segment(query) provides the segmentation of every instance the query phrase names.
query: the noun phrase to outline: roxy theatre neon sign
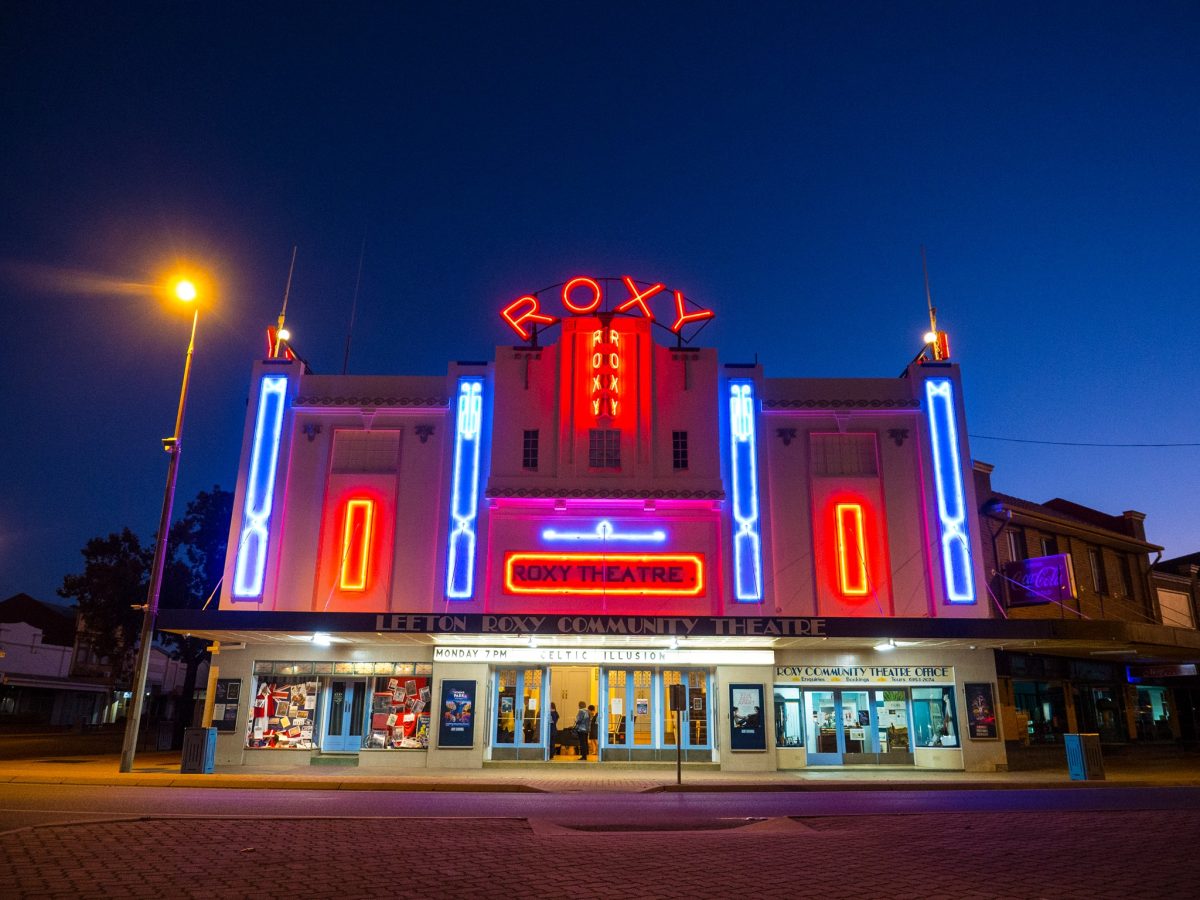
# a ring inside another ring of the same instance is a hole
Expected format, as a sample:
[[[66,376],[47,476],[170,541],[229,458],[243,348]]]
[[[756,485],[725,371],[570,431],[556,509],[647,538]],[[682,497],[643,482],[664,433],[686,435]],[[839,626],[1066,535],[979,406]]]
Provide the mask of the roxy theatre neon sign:
[[[580,275],[564,283],[561,290],[561,304],[566,314],[576,316],[590,316],[602,314],[639,315],[653,322],[659,322],[648,301],[660,294],[669,292],[663,283],[658,283],[642,286],[628,275],[619,279],[626,289],[616,306],[610,309],[605,306],[605,292],[600,280]],[[538,325],[551,325],[559,321],[560,317],[548,314],[542,308],[540,298],[535,294],[527,294],[516,299],[501,310],[501,317],[525,342],[532,338]],[[714,318],[715,313],[688,301],[680,290],[670,290],[674,300],[674,318],[669,326],[662,324],[678,335],[686,324]]]

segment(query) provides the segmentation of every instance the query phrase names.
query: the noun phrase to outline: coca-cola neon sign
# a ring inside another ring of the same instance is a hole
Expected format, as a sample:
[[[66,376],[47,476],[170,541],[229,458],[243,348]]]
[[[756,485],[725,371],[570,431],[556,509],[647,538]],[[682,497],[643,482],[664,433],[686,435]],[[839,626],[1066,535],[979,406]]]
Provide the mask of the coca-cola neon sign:
[[[590,316],[602,314],[640,316],[657,323],[659,322],[648,301],[668,290],[663,283],[639,283],[629,276],[623,276],[619,279],[596,279],[584,276],[579,276],[563,283],[559,297],[564,314],[575,316]],[[535,337],[537,326],[556,324],[561,318],[544,311],[539,295],[547,292],[522,295],[504,307],[500,313],[505,322],[524,340],[528,341]],[[660,323],[679,336],[686,325],[712,319],[715,313],[688,300],[680,290],[670,290],[674,300],[674,318],[669,326],[664,321]],[[603,283],[616,282],[624,286],[624,294],[619,287],[615,291],[617,304],[610,307],[613,297],[607,297]]]

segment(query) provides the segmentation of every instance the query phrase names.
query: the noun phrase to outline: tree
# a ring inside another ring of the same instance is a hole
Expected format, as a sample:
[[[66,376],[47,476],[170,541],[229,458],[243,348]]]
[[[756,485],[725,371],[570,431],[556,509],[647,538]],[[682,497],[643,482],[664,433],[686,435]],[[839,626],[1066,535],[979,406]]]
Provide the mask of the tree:
[[[127,683],[133,668],[153,558],[153,545],[143,546],[137,535],[127,528],[120,532],[89,540],[83,550],[84,572],[65,576],[58,595],[76,600],[84,623],[85,639],[96,654],[110,665],[112,685]],[[202,491],[187,506],[184,516],[171,526],[160,596],[161,608],[201,608],[215,592],[223,573],[229,525],[232,514],[232,494],[214,485],[211,491]],[[207,640],[156,632],[156,640],[185,663],[185,679],[176,718],[177,739],[193,719],[195,686],[200,665],[207,657]]]
[[[212,491],[202,491],[188,505],[184,516],[172,526],[169,539],[170,563],[164,574],[162,606],[170,608],[201,608],[212,599],[223,576],[229,527],[232,515],[233,495],[214,484]],[[195,703],[193,698],[200,664],[208,658],[207,640],[183,635],[165,634],[160,637],[166,645],[170,646],[186,666],[182,695],[176,723],[176,741],[181,742],[183,729],[193,721]]]
[[[143,546],[136,534],[126,527],[121,532],[90,539],[82,550],[84,568],[82,573],[65,576],[58,595],[77,601],[84,628],[83,638],[99,658],[110,666],[110,679],[113,687],[126,681],[132,669],[133,651],[137,644],[142,614],[135,606],[145,603],[148,585],[148,575],[153,553],[151,548]]]

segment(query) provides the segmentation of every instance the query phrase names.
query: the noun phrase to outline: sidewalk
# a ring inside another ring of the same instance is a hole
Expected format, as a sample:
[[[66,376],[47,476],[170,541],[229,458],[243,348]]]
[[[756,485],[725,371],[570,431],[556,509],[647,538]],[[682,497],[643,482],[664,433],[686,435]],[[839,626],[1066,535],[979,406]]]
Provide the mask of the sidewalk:
[[[1071,782],[1065,769],[992,773],[973,773],[881,767],[825,768],[765,773],[741,773],[684,769],[682,786],[677,785],[674,768],[644,768],[615,764],[554,765],[529,769],[513,767],[474,770],[440,769],[409,770],[402,774],[384,774],[378,769],[339,767],[335,770],[307,765],[280,767],[221,767],[212,775],[184,775],[179,772],[180,753],[139,753],[133,773],[120,774],[117,756],[70,756],[0,761],[0,783],[255,789],[497,792],[794,791],[836,791],[1006,789],[1200,786],[1200,758],[1106,762],[1106,781]]]

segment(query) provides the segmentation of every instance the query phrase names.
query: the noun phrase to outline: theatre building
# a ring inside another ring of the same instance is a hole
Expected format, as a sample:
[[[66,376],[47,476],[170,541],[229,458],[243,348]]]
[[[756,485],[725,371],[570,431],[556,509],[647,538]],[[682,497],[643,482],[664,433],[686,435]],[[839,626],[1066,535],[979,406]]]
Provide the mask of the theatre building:
[[[556,763],[578,759],[573,725],[580,702],[597,710],[589,758],[602,765],[675,761],[742,772],[872,763],[987,772],[1006,763],[996,712],[995,628],[1015,647],[1024,632],[991,617],[958,367],[946,359],[944,339],[896,378],[769,378],[760,365],[721,363],[714,349],[690,347],[686,337],[714,315],[664,286],[630,279],[578,279],[507,305],[496,324],[516,335],[486,362],[454,362],[442,375],[327,376],[307,373],[302,363],[279,355],[253,364],[225,576],[215,610],[163,612],[161,626],[219,640],[214,712],[220,765],[289,763],[330,758],[386,770]]]

